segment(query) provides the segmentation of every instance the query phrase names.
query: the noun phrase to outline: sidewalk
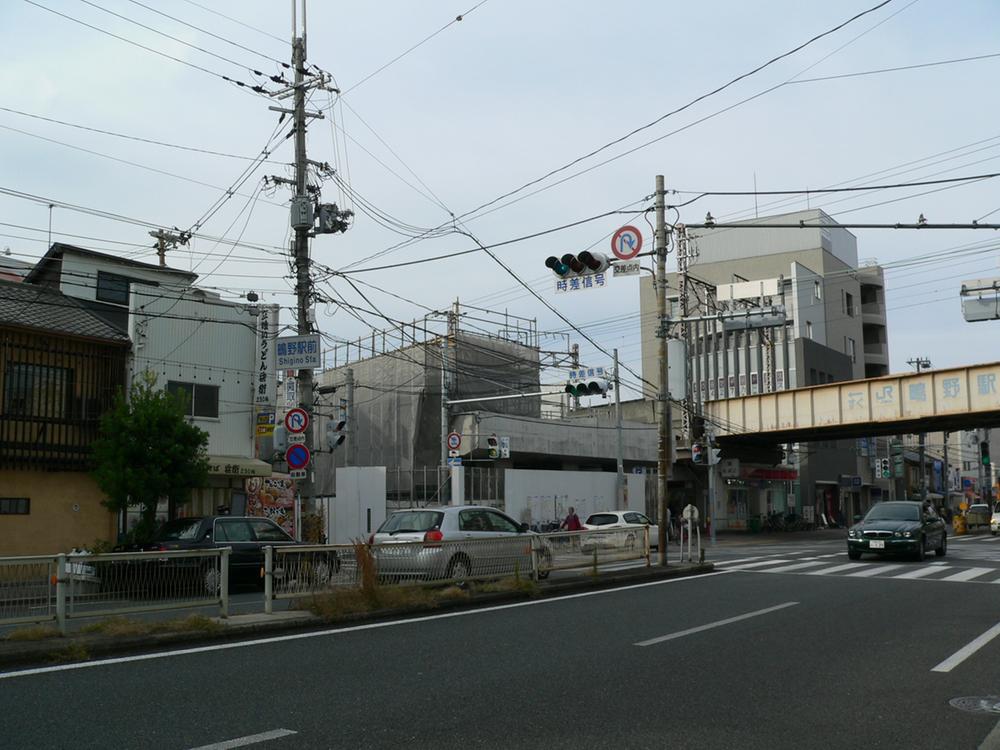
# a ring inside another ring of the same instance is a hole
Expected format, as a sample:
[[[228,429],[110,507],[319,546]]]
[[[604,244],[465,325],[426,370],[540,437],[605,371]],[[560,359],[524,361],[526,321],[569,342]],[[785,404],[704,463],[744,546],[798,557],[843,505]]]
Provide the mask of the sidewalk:
[[[554,597],[579,591],[612,588],[654,580],[692,576],[711,572],[715,567],[710,563],[684,563],[672,562],[664,568],[656,565],[607,572],[538,584],[537,592],[511,591],[491,593],[473,592],[468,599],[440,602],[433,610],[384,610],[344,616],[335,620],[327,620],[305,611],[289,609],[268,614],[256,613],[233,615],[226,619],[210,618],[220,627],[211,630],[159,633],[140,636],[127,636],[72,632],[65,637],[48,638],[41,640],[0,640],[0,670],[85,661],[95,658],[155,651],[181,646],[192,646],[268,636],[291,631],[304,631],[393,619],[402,619],[427,613],[460,610],[532,598]]]

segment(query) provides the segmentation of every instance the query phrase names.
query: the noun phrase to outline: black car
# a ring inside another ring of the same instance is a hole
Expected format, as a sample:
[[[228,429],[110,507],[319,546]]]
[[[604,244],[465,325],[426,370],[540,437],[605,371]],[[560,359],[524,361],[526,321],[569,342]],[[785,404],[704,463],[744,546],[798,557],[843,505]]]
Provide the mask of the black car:
[[[261,584],[265,547],[295,546],[300,544],[273,521],[262,517],[224,516],[209,516],[174,519],[161,526],[150,541],[132,549],[139,551],[163,551],[231,548],[229,563],[229,580],[233,583],[244,582]],[[205,589],[211,593],[217,591],[219,583],[217,565],[205,565],[204,558],[165,558],[159,563],[164,572],[186,571],[199,576]],[[311,575],[327,581],[339,567],[335,553],[317,553],[311,556],[309,567]]]
[[[882,555],[897,553],[913,555],[917,560],[923,560],[928,550],[933,550],[939,556],[945,556],[947,543],[946,524],[931,506],[912,501],[877,502],[860,522],[851,527],[848,532],[848,557],[853,560],[860,559],[862,554],[868,552]]]

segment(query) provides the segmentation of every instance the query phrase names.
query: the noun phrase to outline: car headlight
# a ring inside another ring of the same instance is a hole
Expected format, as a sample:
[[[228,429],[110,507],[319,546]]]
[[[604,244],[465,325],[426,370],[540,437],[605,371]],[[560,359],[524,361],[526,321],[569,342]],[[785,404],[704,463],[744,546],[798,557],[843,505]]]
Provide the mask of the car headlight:
[[[855,537],[859,534],[858,533],[854,528],[852,528],[848,530],[848,536],[851,537]]]
[[[895,537],[902,537],[903,535],[901,532],[897,531],[893,533]],[[907,532],[907,535],[909,535],[909,532]]]
[[[904,537],[909,538],[912,536],[912,532],[910,531],[906,531],[902,533]]]

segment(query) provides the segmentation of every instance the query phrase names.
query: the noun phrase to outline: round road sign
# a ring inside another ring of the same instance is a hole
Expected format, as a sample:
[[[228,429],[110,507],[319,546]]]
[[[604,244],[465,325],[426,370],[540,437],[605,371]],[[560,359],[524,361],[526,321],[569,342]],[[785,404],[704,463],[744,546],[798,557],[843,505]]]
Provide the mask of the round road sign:
[[[449,449],[454,450],[458,450],[461,445],[461,435],[456,432],[450,432],[447,437],[447,445]]]
[[[635,257],[640,251],[642,246],[642,235],[639,229],[630,225],[626,225],[616,231],[611,240],[611,249],[616,258],[623,260],[628,260]]]
[[[293,408],[286,413],[284,420],[284,424],[289,433],[301,433],[305,431],[309,422],[308,414],[304,409],[298,408]]]
[[[297,443],[289,446],[286,452],[285,458],[290,470],[296,470],[305,468],[309,463],[311,457],[308,448],[303,444]]]

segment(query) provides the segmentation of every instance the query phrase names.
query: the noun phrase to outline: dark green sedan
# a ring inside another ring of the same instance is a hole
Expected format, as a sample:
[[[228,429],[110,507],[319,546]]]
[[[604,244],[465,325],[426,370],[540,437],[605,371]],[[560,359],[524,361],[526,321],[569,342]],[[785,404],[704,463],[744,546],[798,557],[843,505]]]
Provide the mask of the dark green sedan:
[[[859,559],[863,553],[886,554],[909,554],[922,561],[929,550],[933,550],[938,556],[944,556],[946,552],[947,537],[945,523],[930,505],[925,506],[915,501],[892,501],[876,503],[863,519],[848,530],[848,557],[853,560]]]

